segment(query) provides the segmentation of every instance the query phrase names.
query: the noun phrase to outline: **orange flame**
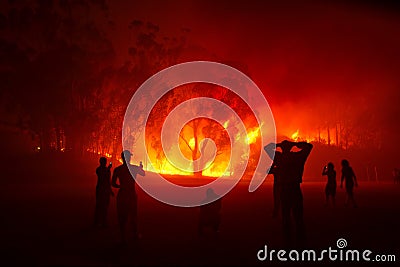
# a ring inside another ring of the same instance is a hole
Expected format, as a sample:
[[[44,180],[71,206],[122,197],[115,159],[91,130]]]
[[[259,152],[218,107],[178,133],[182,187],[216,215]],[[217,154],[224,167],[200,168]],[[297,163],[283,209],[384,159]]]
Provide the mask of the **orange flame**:
[[[260,130],[259,127],[254,127],[256,128],[253,128],[249,131],[248,131],[246,139],[246,143],[248,144],[252,144],[256,142],[258,137],[259,137]]]
[[[292,134],[291,137],[293,140],[297,142],[299,138],[299,129],[297,129],[297,131]]]

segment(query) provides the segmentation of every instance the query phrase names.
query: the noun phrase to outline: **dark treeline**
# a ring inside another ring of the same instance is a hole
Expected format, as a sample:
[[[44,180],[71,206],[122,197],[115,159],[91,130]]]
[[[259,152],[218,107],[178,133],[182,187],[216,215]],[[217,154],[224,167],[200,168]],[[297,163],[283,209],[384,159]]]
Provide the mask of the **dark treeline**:
[[[222,60],[211,52],[190,42],[190,30],[183,28],[173,35],[167,34],[163,28],[150,22],[136,19],[133,9],[130,23],[116,26],[117,13],[112,13],[111,1],[10,1],[0,3],[0,129],[2,136],[0,150],[9,150],[17,153],[29,151],[69,151],[82,155],[87,151],[116,158],[121,150],[121,127],[126,106],[137,88],[147,79],[160,70],[181,62],[193,60],[213,60],[227,63],[249,74],[247,67],[249,59],[239,57],[242,62],[230,61]],[[353,94],[343,93],[344,89],[337,86],[339,97],[329,96],[334,90],[327,90],[326,94],[310,93],[305,107],[297,98],[302,95],[308,95],[297,85],[290,85],[287,91],[274,87],[261,88],[266,96],[271,97],[271,91],[291,93],[293,101],[276,100],[272,105],[277,125],[278,134],[285,134],[287,128],[300,129],[300,136],[304,138],[319,138],[315,142],[332,146],[328,151],[340,150],[342,154],[361,155],[361,162],[375,173],[375,166],[381,166],[389,174],[393,167],[398,165],[398,144],[397,140],[398,120],[397,90],[385,91],[386,84],[382,84],[383,91],[367,90]],[[114,32],[124,26],[123,46],[116,42]],[[272,60],[262,65],[262,70],[270,70],[280,62]],[[315,132],[314,136],[302,136],[308,130]],[[273,84],[270,77],[263,77],[267,83]],[[313,72],[312,77],[304,78],[312,81],[316,79]],[[284,81],[294,81],[289,75]],[[126,50],[121,53],[121,46]],[[126,55],[122,60],[120,54]],[[305,112],[308,107],[311,111]]]
[[[10,1],[2,5],[0,12],[0,51],[1,55],[0,72],[2,109],[1,128],[12,128],[20,130],[29,135],[36,150],[45,151],[53,150],[60,151],[70,150],[81,154],[88,149],[94,152],[118,154],[121,144],[121,129],[124,112],[129,100],[138,86],[154,73],[177,62],[184,46],[188,30],[182,30],[182,36],[172,37],[164,36],[158,26],[151,23],[133,19],[130,25],[126,25],[129,45],[128,56],[124,63],[117,63],[115,48],[107,33],[113,30],[114,24],[107,5],[105,1],[58,1],[18,2]]]

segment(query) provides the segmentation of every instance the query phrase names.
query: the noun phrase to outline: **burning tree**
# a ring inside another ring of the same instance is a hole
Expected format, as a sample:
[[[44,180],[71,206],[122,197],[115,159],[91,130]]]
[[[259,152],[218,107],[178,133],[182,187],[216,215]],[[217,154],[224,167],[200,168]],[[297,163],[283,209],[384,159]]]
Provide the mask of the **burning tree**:
[[[146,141],[150,144],[148,152],[153,166],[156,166],[158,172],[172,174],[179,173],[179,170],[167,162],[167,158],[164,149],[169,151],[170,147],[161,147],[161,134],[164,123],[168,114],[181,103],[194,98],[203,97],[209,97],[220,101],[231,107],[240,117],[248,131],[248,136],[244,137],[239,136],[237,125],[233,124],[229,114],[224,117],[224,122],[222,125],[211,119],[204,117],[197,117],[196,114],[206,114],[208,111],[208,117],[213,117],[212,112],[216,112],[209,106],[205,105],[199,106],[192,105],[184,111],[193,114],[194,119],[187,122],[179,132],[179,147],[183,155],[192,162],[196,162],[193,166],[192,174],[198,178],[204,175],[211,176],[219,176],[234,171],[235,166],[231,165],[230,170],[226,170],[231,162],[240,165],[241,160],[242,161],[250,155],[241,155],[233,155],[234,159],[230,159],[231,145],[237,145],[244,146],[256,144],[259,139],[259,132],[254,115],[245,102],[231,91],[225,88],[213,85],[198,83],[193,84],[188,84],[175,88],[167,93],[156,103],[151,112],[146,127]],[[228,133],[225,129],[231,129],[235,136],[234,140],[230,140]],[[215,152],[211,144],[211,139],[215,145]]]

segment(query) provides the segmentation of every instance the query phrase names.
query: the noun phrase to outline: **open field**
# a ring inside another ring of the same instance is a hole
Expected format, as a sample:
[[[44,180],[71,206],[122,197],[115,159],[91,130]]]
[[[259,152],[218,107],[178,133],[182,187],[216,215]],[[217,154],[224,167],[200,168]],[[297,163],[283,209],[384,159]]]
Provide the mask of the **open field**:
[[[96,178],[94,174],[95,162],[78,168],[75,161],[72,166],[66,159],[60,163],[42,167],[36,162],[21,162],[22,168],[8,168],[2,179],[0,207],[2,211],[0,225],[2,263],[16,265],[129,265],[137,266],[147,265],[237,265],[270,265],[269,261],[259,262],[256,255],[258,250],[267,244],[269,249],[279,249],[282,245],[280,218],[272,219],[272,185],[268,180],[254,194],[247,191],[248,184],[244,182],[240,183],[229,193],[223,199],[221,231],[218,239],[197,237],[198,208],[178,208],[159,203],[138,188],[139,210],[139,229],[142,235],[140,240],[125,247],[119,246],[119,234],[116,217],[115,198],[112,198],[109,211],[109,227],[105,229],[92,228],[94,205],[94,190]],[[308,240],[307,247],[317,250],[327,249],[329,246],[336,247],[336,239],[343,238],[347,239],[349,249],[370,250],[375,254],[394,254],[400,261],[400,186],[389,183],[373,183],[361,182],[355,193],[359,208],[344,207],[345,194],[343,189],[338,188],[336,207],[324,207],[324,183],[306,182],[302,186],[303,190],[306,222]],[[392,265],[389,263],[382,263],[378,266]]]

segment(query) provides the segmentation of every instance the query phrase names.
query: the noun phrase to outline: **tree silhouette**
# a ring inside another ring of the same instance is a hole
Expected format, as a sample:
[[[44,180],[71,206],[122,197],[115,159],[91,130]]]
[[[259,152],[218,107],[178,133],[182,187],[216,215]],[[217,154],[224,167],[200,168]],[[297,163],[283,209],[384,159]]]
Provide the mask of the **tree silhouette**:
[[[112,43],[108,38],[107,34],[114,26],[111,14],[105,1],[46,1],[20,2],[8,1],[0,11],[0,41],[2,61],[0,65],[0,75],[3,91],[10,103],[10,112],[17,112],[19,118],[13,121],[16,126],[28,128],[34,139],[38,140],[41,151],[60,151],[71,150],[81,154],[88,149],[97,153],[112,153],[115,158],[121,148],[121,129],[125,108],[136,89],[143,81],[162,68],[176,63],[185,41],[185,37],[169,38],[162,35],[158,27],[154,24],[134,21],[129,25],[131,29],[129,56],[123,65],[115,64],[116,54]]]

